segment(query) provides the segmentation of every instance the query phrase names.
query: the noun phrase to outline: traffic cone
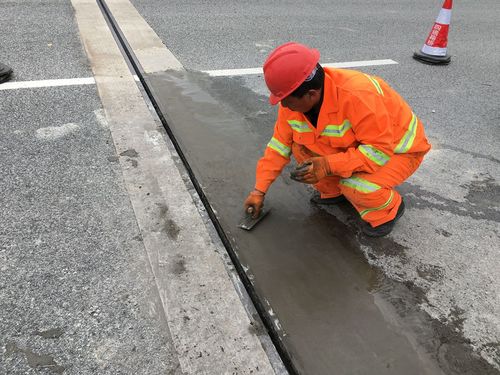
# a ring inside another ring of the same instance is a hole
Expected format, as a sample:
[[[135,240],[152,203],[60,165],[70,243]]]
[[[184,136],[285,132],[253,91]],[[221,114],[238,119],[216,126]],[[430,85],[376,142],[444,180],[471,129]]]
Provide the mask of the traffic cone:
[[[441,10],[433,26],[421,51],[414,53],[413,57],[418,61],[429,64],[450,64],[451,58],[447,53],[447,43],[449,27],[451,18],[452,0],[445,0]]]

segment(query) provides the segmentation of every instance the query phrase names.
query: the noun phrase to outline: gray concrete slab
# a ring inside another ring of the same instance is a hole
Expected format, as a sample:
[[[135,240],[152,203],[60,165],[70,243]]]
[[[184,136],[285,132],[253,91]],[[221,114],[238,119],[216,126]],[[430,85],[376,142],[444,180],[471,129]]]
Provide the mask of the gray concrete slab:
[[[0,100],[7,110],[0,113],[1,156],[0,179],[2,214],[0,218],[0,358],[0,373],[101,373],[105,374],[177,372],[178,364],[153,276],[143,249],[142,239],[121,176],[121,172],[95,87],[72,87],[0,92]]]
[[[87,77],[91,76],[91,70],[81,44],[74,18],[74,13],[69,0],[56,0],[48,2],[42,2],[34,0],[14,1],[7,0],[0,3],[0,32],[2,36],[0,42],[0,59],[14,70],[12,80],[17,81]]]
[[[500,369],[500,354],[497,349],[500,338],[500,287],[497,275],[500,269],[497,253],[499,238],[499,160],[498,131],[500,92],[496,79],[499,74],[500,46],[493,37],[499,33],[499,2],[491,1],[478,3],[456,2],[453,9],[449,42],[452,63],[445,67],[432,67],[420,64],[411,58],[413,51],[421,47],[442,4],[435,1],[311,2],[264,3],[260,2],[234,3],[224,1],[207,3],[150,1],[134,0],[136,6],[169,48],[188,69],[201,70],[259,67],[271,49],[282,42],[295,40],[307,43],[319,49],[325,62],[388,58],[398,61],[400,65],[360,69],[381,76],[403,95],[422,119],[433,148],[420,170],[400,189],[407,195],[408,209],[392,238],[396,252],[388,253],[378,242],[358,245],[369,261],[392,279],[405,283],[420,291],[422,298],[417,304],[438,322],[458,333],[442,347],[441,356],[449,343],[464,343],[477,352],[496,369]],[[265,95],[267,91],[260,76],[213,79],[210,92],[241,117],[245,118],[257,132],[268,135],[272,126],[274,109],[267,106]],[[350,223],[351,215],[337,209],[327,210],[346,224]],[[248,101],[240,100],[246,94]]]

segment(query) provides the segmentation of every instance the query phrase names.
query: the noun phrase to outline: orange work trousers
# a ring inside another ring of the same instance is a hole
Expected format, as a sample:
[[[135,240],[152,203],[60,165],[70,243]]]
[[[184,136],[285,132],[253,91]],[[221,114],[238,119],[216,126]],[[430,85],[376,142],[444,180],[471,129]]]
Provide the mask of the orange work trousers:
[[[394,219],[402,199],[400,194],[393,188],[406,180],[417,170],[423,159],[425,153],[412,153],[410,154],[394,154],[386,164],[374,173],[354,173],[350,178],[342,178],[338,176],[325,177],[312,186],[321,194],[321,198],[329,198],[338,196],[342,194],[346,197],[358,212],[363,220],[375,227]],[[292,144],[292,153],[299,164],[316,155],[301,145]]]

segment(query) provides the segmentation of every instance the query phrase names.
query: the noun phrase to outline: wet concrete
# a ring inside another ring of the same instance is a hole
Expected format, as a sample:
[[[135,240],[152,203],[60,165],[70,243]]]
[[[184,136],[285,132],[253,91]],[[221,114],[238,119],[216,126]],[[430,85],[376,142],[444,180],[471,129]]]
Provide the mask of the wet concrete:
[[[360,249],[363,241],[357,237],[354,222],[344,224],[326,211],[309,203],[311,191],[289,179],[286,172],[276,181],[267,196],[265,203],[273,207],[273,212],[250,233],[236,228],[242,213],[242,203],[254,183],[255,164],[271,135],[273,114],[263,109],[244,117],[231,108],[231,92],[215,84],[207,77],[193,73],[166,72],[145,77],[156,99],[192,169],[216,213],[221,224],[273,322],[298,373],[305,374],[443,374],[468,373],[460,363],[464,356],[457,351],[458,359],[442,348],[447,335],[440,336],[430,320],[417,308],[419,296],[404,285],[394,283],[369,266]],[[377,242],[382,253],[404,257],[404,249],[389,240],[382,239]],[[439,277],[439,270],[421,269],[430,277]],[[342,209],[356,217],[347,204]],[[479,367],[472,366],[471,375]]]
[[[64,367],[59,365],[55,362],[53,357],[49,355],[41,355],[34,352],[28,349],[22,349],[18,347],[15,343],[7,343],[5,350],[7,356],[13,355],[17,353],[21,353],[25,356],[29,366],[33,369],[38,370],[43,369],[47,369],[56,374],[61,374],[65,371]]]

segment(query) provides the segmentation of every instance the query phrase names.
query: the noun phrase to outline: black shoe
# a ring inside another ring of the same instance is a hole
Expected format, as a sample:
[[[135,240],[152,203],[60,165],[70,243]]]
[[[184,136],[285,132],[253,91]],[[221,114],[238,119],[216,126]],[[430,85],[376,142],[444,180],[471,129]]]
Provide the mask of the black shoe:
[[[0,64],[0,83],[1,83],[8,80],[9,79],[12,72],[12,69],[9,67],[1,63]]]
[[[313,203],[323,205],[333,205],[347,201],[347,200],[344,195],[340,195],[336,197],[328,198],[321,198],[320,195],[315,195],[309,200]]]
[[[376,227],[372,227],[369,223],[363,221],[362,224],[361,229],[364,234],[370,237],[381,237],[385,236],[391,232],[394,227],[396,222],[404,213],[405,209],[405,205],[403,200],[402,200],[397,212],[396,217],[392,220]]]

